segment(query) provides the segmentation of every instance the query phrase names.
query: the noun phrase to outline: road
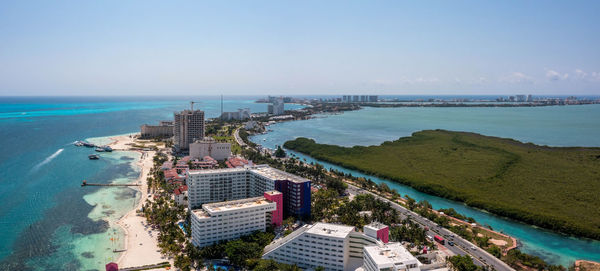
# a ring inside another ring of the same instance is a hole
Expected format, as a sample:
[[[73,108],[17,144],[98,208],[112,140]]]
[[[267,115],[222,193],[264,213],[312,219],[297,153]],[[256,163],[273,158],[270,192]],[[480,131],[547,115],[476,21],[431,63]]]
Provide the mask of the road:
[[[242,147],[246,145],[244,141],[240,138],[239,133],[239,129],[242,127],[238,127],[234,132],[234,137],[237,143]]]
[[[463,238],[427,219],[398,204],[378,195],[352,185],[348,184],[348,193],[355,195],[368,193],[385,202],[389,202],[394,209],[398,210],[403,218],[407,217],[424,227],[430,228],[427,233],[430,236],[438,235],[443,237],[448,241],[453,241],[455,245],[451,246],[447,241],[444,247],[456,254],[461,255],[469,254],[473,258],[474,263],[480,266],[487,266],[499,271],[513,271],[515,270],[497,258]]]

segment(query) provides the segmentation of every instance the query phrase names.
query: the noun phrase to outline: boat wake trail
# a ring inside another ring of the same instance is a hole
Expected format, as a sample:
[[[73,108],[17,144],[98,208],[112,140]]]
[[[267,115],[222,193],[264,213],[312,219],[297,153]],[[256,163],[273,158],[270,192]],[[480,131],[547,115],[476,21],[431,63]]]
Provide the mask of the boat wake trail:
[[[60,153],[64,151],[64,148],[62,148],[56,151],[56,152],[49,156],[40,163],[33,167],[34,168],[30,171],[33,172],[34,172],[38,170],[44,165],[48,163],[58,156]]]

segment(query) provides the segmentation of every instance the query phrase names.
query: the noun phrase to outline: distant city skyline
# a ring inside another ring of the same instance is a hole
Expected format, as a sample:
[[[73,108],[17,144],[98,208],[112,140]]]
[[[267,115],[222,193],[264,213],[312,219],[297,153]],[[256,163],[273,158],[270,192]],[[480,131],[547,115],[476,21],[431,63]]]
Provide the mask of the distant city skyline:
[[[201,95],[370,95],[507,95],[522,94],[545,95],[600,95],[600,36],[597,32],[600,1],[499,1],[495,2],[457,1],[408,2],[400,1],[310,1],[296,2],[252,1],[205,2],[185,1],[176,3],[159,1],[18,1],[0,3],[0,96],[76,96]]]

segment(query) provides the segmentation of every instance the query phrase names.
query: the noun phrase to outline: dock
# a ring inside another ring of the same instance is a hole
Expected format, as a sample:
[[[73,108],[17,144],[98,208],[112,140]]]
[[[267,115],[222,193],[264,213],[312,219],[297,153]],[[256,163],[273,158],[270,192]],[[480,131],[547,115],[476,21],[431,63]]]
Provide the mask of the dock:
[[[118,186],[122,187],[133,186],[140,186],[140,184],[110,184],[92,183],[86,183],[88,182],[84,180],[81,185],[82,187],[87,186]]]

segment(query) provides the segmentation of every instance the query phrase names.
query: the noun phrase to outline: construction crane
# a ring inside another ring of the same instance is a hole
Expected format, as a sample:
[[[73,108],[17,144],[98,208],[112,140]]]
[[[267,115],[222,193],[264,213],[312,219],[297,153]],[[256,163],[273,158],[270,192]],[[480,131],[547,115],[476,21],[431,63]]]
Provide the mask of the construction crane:
[[[191,111],[193,111],[193,106],[195,103],[199,103],[201,102],[190,101]]]

